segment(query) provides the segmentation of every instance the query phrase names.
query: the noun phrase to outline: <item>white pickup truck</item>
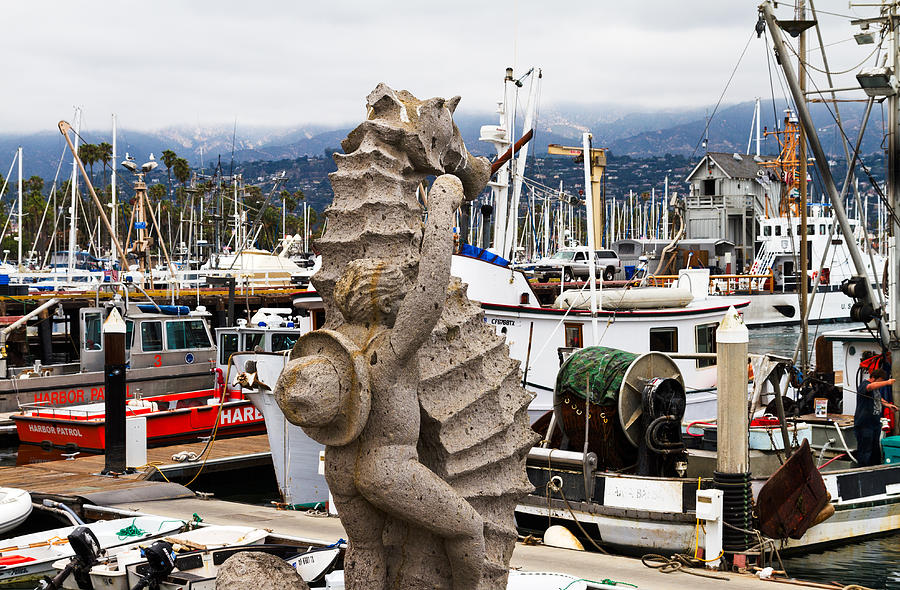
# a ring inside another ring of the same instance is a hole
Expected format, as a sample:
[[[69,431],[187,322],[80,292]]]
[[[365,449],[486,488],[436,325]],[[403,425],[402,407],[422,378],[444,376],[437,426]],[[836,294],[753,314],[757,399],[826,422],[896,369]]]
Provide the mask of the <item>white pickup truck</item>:
[[[577,279],[587,280],[589,276],[589,251],[587,247],[570,247],[561,249],[549,258],[544,258],[536,262],[534,266],[534,274],[536,279],[541,282],[546,282],[552,278],[558,278],[568,282]],[[616,253],[610,250],[595,250],[595,260],[596,276],[605,280],[613,280],[618,272],[622,269],[621,262]]]

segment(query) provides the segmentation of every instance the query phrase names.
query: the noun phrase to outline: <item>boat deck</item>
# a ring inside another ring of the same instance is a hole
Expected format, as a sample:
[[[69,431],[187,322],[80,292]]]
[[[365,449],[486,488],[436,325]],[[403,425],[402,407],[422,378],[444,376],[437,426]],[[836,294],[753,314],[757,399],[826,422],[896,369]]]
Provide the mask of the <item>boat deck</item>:
[[[27,464],[0,468],[0,487],[20,488],[29,491],[36,500],[47,497],[77,503],[104,503],[106,499],[128,497],[161,499],[194,497],[194,493],[182,485],[163,481],[163,475],[170,480],[185,480],[194,476],[202,466],[204,473],[213,473],[271,464],[271,456],[266,435],[258,435],[215,440],[204,461],[186,462],[173,461],[171,456],[182,451],[193,452],[200,455],[206,443],[199,442],[152,448],[147,450],[147,466],[136,473],[111,477],[99,476],[105,465],[104,455],[80,454],[69,460],[40,460]]]

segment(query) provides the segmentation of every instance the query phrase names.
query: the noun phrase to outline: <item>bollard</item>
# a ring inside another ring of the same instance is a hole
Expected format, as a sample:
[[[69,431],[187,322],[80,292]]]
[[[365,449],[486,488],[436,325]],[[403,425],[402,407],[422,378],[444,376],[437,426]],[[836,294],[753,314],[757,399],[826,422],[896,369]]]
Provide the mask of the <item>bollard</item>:
[[[749,475],[749,433],[747,376],[748,330],[734,308],[730,306],[716,331],[717,357],[717,386],[718,390],[717,411],[717,467],[714,477],[715,484],[723,493],[723,518],[724,522],[740,529],[749,530],[751,525],[751,495]],[[748,534],[727,526],[723,532],[724,550],[730,552],[743,552],[749,547],[750,539]]]
[[[104,378],[105,396],[105,467],[101,474],[116,473],[120,474],[126,471],[125,439],[126,435],[126,358],[125,345],[126,325],[117,308],[113,307],[102,326],[105,354]]]

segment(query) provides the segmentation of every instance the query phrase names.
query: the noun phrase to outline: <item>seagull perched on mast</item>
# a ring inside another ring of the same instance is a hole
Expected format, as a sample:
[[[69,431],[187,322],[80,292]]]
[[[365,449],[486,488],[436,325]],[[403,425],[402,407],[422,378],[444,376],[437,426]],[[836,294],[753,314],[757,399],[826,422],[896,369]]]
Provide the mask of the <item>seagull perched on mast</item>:
[[[156,162],[153,154],[151,153],[149,157],[149,161],[143,164],[141,167],[142,172],[148,173],[154,169],[158,166],[158,162]]]
[[[129,170],[133,172],[137,172],[137,166],[133,158],[130,154],[126,152],[125,159],[121,163],[122,166]]]

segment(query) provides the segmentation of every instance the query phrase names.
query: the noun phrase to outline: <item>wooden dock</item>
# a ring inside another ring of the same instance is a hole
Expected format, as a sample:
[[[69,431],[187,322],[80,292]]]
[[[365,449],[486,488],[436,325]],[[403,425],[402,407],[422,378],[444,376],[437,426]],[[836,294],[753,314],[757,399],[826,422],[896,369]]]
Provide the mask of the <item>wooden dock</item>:
[[[194,492],[176,482],[184,482],[195,476],[202,468],[203,473],[213,473],[271,464],[271,457],[266,434],[215,440],[206,454],[198,461],[182,462],[174,461],[171,456],[182,451],[192,452],[200,456],[206,443],[201,442],[151,448],[147,452],[148,465],[135,473],[112,477],[99,475],[105,465],[104,455],[80,454],[71,459],[47,461],[0,468],[0,486],[26,489],[39,503],[44,497],[81,506],[86,503],[103,505],[126,499],[153,499],[194,498]]]

